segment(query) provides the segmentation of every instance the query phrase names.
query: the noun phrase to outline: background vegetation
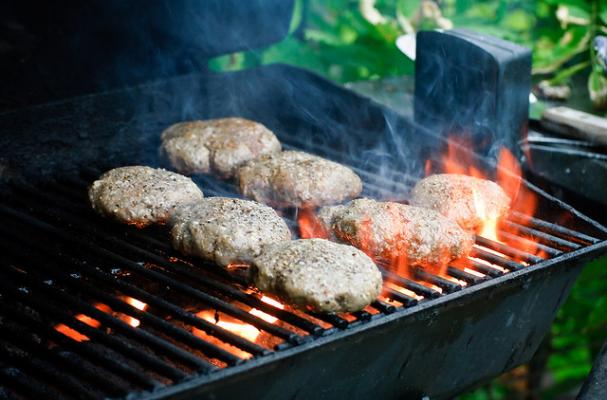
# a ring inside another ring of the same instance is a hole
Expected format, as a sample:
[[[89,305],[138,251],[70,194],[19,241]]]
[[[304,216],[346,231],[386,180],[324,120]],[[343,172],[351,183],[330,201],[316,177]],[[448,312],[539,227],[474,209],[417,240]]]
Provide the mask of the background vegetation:
[[[414,63],[400,52],[395,43],[398,36],[422,29],[464,27],[516,42],[533,49],[533,72],[536,83],[541,81],[553,85],[566,85],[571,83],[573,78],[584,79],[584,84],[573,88],[591,99],[596,109],[604,109],[607,105],[607,81],[603,72],[603,63],[596,56],[592,40],[598,35],[607,35],[607,0],[298,0],[292,26],[294,31],[287,39],[262,51],[235,54],[214,60],[213,67],[220,69],[238,69],[255,65],[279,62],[287,63],[310,69],[338,82],[376,79],[413,73]]]
[[[414,71],[414,63],[399,51],[395,44],[397,37],[423,29],[465,27],[519,43],[533,49],[533,71],[535,84],[543,81],[543,85],[569,85],[573,93],[591,100],[596,112],[607,105],[607,83],[600,58],[596,56],[593,42],[596,35],[607,34],[607,0],[376,0],[310,0],[298,1],[289,38],[262,51],[242,53],[218,58],[211,64],[217,69],[238,69],[266,63],[282,62],[310,69],[338,82],[379,79],[390,76],[411,75]],[[501,377],[487,386],[460,397],[467,400],[523,398],[558,399],[573,398],[590,370],[592,361],[607,336],[607,259],[587,266],[564,307],[560,311],[551,333],[533,362]]]

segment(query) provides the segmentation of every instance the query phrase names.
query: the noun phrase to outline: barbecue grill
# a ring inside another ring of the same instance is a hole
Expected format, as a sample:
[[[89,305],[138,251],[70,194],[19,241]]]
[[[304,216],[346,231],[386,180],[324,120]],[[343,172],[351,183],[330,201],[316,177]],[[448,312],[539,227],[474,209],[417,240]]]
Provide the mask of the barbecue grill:
[[[169,247],[165,228],[136,229],[106,220],[91,212],[86,195],[87,186],[105,170],[121,165],[162,165],[157,155],[160,131],[178,120],[236,115],[260,121],[274,131],[285,148],[301,149],[351,166],[364,179],[364,196],[405,202],[412,185],[424,174],[424,155],[438,156],[446,140],[375,103],[300,69],[279,64],[231,73],[201,72],[8,112],[0,115],[2,196],[0,206],[0,355],[0,396],[23,398],[228,398],[247,396],[255,398],[448,398],[531,359],[584,264],[607,251],[607,229],[529,183],[526,188],[538,196],[538,211],[532,216],[514,212],[499,226],[504,243],[477,236],[475,248],[464,266],[453,264],[441,277],[420,270],[404,276],[383,265],[384,291],[377,300],[359,313],[317,314],[296,310],[256,291],[247,282],[246,269],[239,266],[226,270],[200,260],[181,256]],[[195,176],[206,195],[237,196],[234,184],[207,176]],[[299,210],[280,210],[296,234]],[[488,172],[496,169],[490,160],[478,158],[477,163]],[[535,240],[541,253],[528,253],[525,243]]]

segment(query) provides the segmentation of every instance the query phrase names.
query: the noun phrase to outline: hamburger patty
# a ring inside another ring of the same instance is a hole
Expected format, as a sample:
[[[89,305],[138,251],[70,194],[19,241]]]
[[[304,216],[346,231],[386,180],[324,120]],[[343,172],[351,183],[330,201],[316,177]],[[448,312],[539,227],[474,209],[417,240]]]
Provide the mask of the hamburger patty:
[[[263,248],[270,244],[291,239],[291,234],[286,224],[274,210],[267,206],[252,201],[232,198],[218,197],[210,197],[179,209],[171,219],[172,228],[170,233],[173,247],[185,254],[197,256],[214,261],[224,267],[233,262],[249,261],[260,254]]]
[[[352,245],[375,257],[392,263],[397,262],[399,266],[418,266],[426,268],[433,272],[438,272],[452,260],[466,256],[472,248],[473,238],[454,222],[434,211],[392,202],[381,202],[364,198],[351,201],[344,205],[322,208],[317,215],[321,223],[332,238]]]
[[[371,259],[361,251],[351,246],[335,243],[322,239],[304,239],[279,243],[268,246],[261,255],[254,260],[252,271],[254,284],[263,291],[274,293],[286,301],[303,309],[310,309],[321,312],[351,312],[360,310],[373,301],[380,293],[382,285],[381,273]]]
[[[492,181],[459,174],[436,174],[425,178],[419,181],[412,190],[411,204],[434,210],[455,221],[463,228],[470,231],[476,231],[486,220],[495,220],[503,217],[508,213],[511,200],[501,187]]]
[[[164,223],[178,206],[197,201],[203,198],[203,193],[191,179],[170,171],[143,166],[126,166],[107,171],[89,187],[89,200],[94,210],[104,216],[112,218],[118,221],[143,227],[153,223]]]
[[[263,203],[278,207],[313,207],[334,204],[358,196],[362,190],[362,181],[352,170],[342,165],[311,154],[297,151],[286,151],[269,155],[249,162],[237,171],[240,191],[244,195]]]
[[[185,174],[213,172],[224,178],[229,178],[233,176],[237,168],[246,162],[265,154],[269,154],[281,151],[281,146],[275,135],[262,124],[241,118],[229,118],[183,122],[172,125],[162,133],[161,153],[165,155],[176,170]]]

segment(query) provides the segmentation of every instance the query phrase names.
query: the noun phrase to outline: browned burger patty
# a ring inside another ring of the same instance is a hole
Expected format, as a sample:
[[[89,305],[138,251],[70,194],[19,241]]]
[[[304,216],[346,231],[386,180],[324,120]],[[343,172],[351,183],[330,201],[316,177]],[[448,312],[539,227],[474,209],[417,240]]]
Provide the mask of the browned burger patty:
[[[237,168],[246,162],[265,154],[269,154],[281,151],[281,146],[275,135],[262,124],[241,118],[224,118],[218,119],[182,122],[175,124],[166,129],[162,134],[161,152],[168,158],[174,168],[178,171],[185,174],[212,172],[224,178],[229,178],[233,176]]]
[[[344,205],[322,208],[317,216],[329,234],[335,239],[352,245],[375,257],[391,262],[397,262],[401,265],[425,267],[435,272],[442,269],[450,261],[467,255],[473,246],[473,238],[454,222],[432,210],[391,202],[381,202],[365,198],[352,201]]]
[[[306,239],[278,243],[269,246],[254,261],[252,270],[254,283],[260,290],[273,293],[288,302],[303,309],[310,309],[321,312],[351,312],[360,310],[373,301],[380,293],[382,285],[381,273],[371,259],[365,254],[352,246],[334,243],[323,239]]]
[[[459,174],[437,174],[424,178],[417,183],[412,191],[411,204],[421,207],[432,209],[455,221],[463,228],[470,231],[476,231],[486,220],[495,220],[503,217],[508,213],[511,200],[501,187],[492,181]]]
[[[249,162],[238,170],[237,174],[241,194],[263,203],[278,207],[314,207],[338,203],[358,196],[362,190],[362,181],[352,170],[342,165],[311,154],[297,151],[286,151],[278,153],[271,154]]]
[[[272,208],[256,202],[247,200],[221,197],[213,197],[203,199],[193,204],[184,207],[177,211],[171,219],[171,236],[173,247],[185,254],[197,256],[214,261],[220,265],[225,266],[234,262],[247,262],[260,255],[264,247],[270,244],[291,239],[291,233],[285,222]]]
[[[110,170],[106,172],[90,186],[88,194],[93,209],[100,214],[125,223],[145,226],[155,223],[164,223],[177,207],[203,199],[203,193],[191,179],[173,172],[142,166],[128,166]]]

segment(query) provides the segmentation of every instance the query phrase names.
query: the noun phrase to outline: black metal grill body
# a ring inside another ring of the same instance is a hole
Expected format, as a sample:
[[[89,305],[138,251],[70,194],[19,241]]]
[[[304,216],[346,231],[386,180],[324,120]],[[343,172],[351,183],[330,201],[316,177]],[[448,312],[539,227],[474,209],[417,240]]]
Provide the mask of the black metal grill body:
[[[204,385],[195,380],[167,390],[177,398],[236,398],[243,395],[243,387],[251,398],[285,399],[334,398],[366,399],[370,398],[419,399],[428,396],[433,399],[449,399],[465,389],[496,376],[530,359],[538,347],[586,260],[579,259],[538,268],[533,267],[415,307],[408,312],[394,314],[338,334],[318,339],[307,345],[282,352],[271,362],[253,362],[221,372]],[[166,393],[159,393],[156,398],[161,398]]]
[[[2,246],[0,290],[4,304],[0,348],[8,361],[0,365],[1,379],[7,390],[32,395],[87,397],[112,396],[198,398],[254,397],[259,398],[421,398],[446,398],[528,360],[536,350],[584,263],[606,252],[606,230],[558,201],[540,193],[539,218],[562,225],[533,221],[532,232],[550,252],[549,260],[530,259],[531,266],[497,259],[509,273],[490,271],[492,278],[485,281],[466,275],[467,287],[429,277],[445,294],[407,280],[404,284],[424,300],[400,295],[401,308],[374,302],[376,313],[362,312],[346,316],[313,316],[324,320],[311,323],[307,316],[264,306],[237,276],[226,276],[212,266],[179,257],[167,247],[162,231],[142,232],[95,217],[86,201],[86,183],[102,170],[128,164],[158,165],[157,150],[160,130],[179,120],[237,115],[261,121],[276,133],[286,147],[303,149],[354,166],[365,182],[365,195],[392,200],[406,200],[410,184],[423,173],[423,156],[438,149],[427,148],[423,130],[413,129],[410,121],[304,71],[281,65],[234,73],[208,76],[193,75],[126,90],[85,97],[0,115],[0,145],[3,149],[2,170],[4,200],[0,208]],[[264,347],[247,341],[193,316],[203,306],[233,315],[278,339],[278,344]],[[193,326],[254,355],[246,362],[211,341],[192,338]],[[234,185],[207,177],[195,177],[207,195],[235,195]],[[141,327],[133,328],[91,306],[98,301],[141,321]],[[91,340],[75,344],[57,333],[50,322],[71,324]],[[299,328],[294,331],[262,321],[246,312],[247,307],[259,308]],[[146,312],[137,311],[114,296],[114,292],[147,302],[152,308]],[[72,318],[77,312],[95,316],[107,329],[88,328]],[[27,383],[28,379],[53,385],[53,379],[65,382],[64,393]],[[59,346],[49,353],[33,351],[50,341]],[[105,374],[97,374],[81,360],[101,366]],[[54,378],[54,364],[71,366]],[[491,260],[492,254],[478,249],[478,257]],[[28,350],[23,357],[6,343]],[[28,308],[46,315],[29,318]]]

